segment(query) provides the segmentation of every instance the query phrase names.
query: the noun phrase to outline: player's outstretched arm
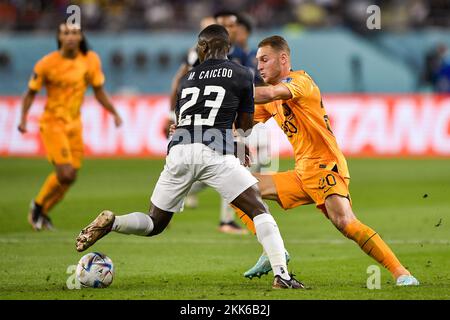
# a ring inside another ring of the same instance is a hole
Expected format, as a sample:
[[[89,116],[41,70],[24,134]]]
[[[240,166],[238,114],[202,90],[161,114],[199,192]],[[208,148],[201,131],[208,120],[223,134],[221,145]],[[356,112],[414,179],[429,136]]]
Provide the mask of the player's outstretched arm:
[[[254,100],[256,104],[262,104],[271,102],[277,100],[287,100],[292,98],[292,94],[290,90],[284,85],[282,83],[274,85],[255,87],[255,93]]]
[[[18,130],[22,133],[26,133],[27,131],[27,116],[33,102],[36,95],[37,91],[30,89],[28,89],[24,96],[22,103],[22,107],[21,114],[20,122],[18,126]]]
[[[120,127],[121,126],[123,121],[122,120],[120,116],[117,112],[113,105],[112,105],[103,88],[103,86],[99,86],[97,87],[93,87],[95,97],[100,104],[109,112],[113,115],[116,127]]]

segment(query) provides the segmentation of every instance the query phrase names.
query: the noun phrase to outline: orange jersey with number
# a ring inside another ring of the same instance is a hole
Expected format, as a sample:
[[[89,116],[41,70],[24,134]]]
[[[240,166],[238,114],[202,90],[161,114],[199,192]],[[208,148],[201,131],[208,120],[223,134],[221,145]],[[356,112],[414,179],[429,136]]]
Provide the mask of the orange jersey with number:
[[[80,119],[80,111],[86,89],[90,85],[95,87],[103,85],[105,78],[101,68],[101,63],[97,54],[89,50],[85,56],[80,52],[75,58],[71,59],[63,57],[59,51],[55,51],[43,57],[43,58],[36,63],[33,74],[28,85],[30,90],[39,91],[44,85],[47,91],[47,100],[41,121],[49,121],[58,119],[68,122]]]
[[[307,171],[324,168],[329,165],[336,164],[340,174],[344,177],[349,177],[346,160],[338,146],[335,137],[332,132],[322,101],[320,90],[309,75],[304,70],[291,72],[282,82],[292,94],[292,98],[288,100],[279,100],[268,103],[255,106],[254,120],[258,122],[264,122],[273,117],[286,135],[293,148],[296,163],[295,170],[301,175]]]

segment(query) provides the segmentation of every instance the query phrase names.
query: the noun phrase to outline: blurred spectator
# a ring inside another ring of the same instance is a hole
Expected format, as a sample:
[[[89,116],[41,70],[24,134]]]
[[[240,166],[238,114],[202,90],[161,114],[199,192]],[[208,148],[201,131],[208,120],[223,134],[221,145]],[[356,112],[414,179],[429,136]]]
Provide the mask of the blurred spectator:
[[[15,26],[17,19],[17,8],[12,4],[7,1],[0,1],[0,29],[5,30],[11,29]]]
[[[435,91],[441,93],[445,93],[450,94],[450,61],[446,60],[441,66],[441,67],[438,72],[437,77]]]
[[[446,85],[446,75],[448,76],[446,69],[448,69],[448,60],[446,63],[447,52],[448,50],[446,44],[439,44],[433,48],[426,54],[425,59],[425,64],[421,79],[421,86],[428,86],[432,87],[434,91],[440,91],[439,88],[443,89]]]
[[[171,57],[169,53],[170,52],[165,51],[158,53],[158,64],[159,68],[164,70],[168,69],[169,66],[171,62]]]
[[[413,27],[423,27],[430,12],[429,10],[429,6],[427,2],[422,0],[413,0],[409,7],[410,19],[412,28]]]
[[[426,20],[426,25],[433,26],[450,27],[450,0],[432,0],[430,1],[425,1],[429,9],[429,13]]]
[[[125,58],[122,52],[118,50],[114,50],[111,54],[110,58],[110,62],[111,66],[115,69],[119,69],[123,67],[124,66]]]
[[[148,66],[149,59],[145,51],[146,50],[138,50],[134,55],[134,63],[136,70],[141,71],[146,71],[146,70]]]
[[[444,93],[450,93],[450,57],[448,54],[448,48],[444,45],[439,45],[437,49],[438,59],[440,58],[440,62],[438,65],[436,72],[434,76],[434,86],[435,92]]]
[[[5,51],[0,51],[0,70],[6,69],[11,67],[11,57],[9,53]]]
[[[318,3],[310,2],[305,2],[300,4],[297,8],[296,13],[298,20],[302,25],[312,27],[317,27],[324,26],[327,21],[327,13],[324,7],[320,6]]]
[[[0,30],[50,30],[54,27],[51,22],[61,20],[66,14],[65,10],[70,4],[75,4],[81,7],[83,25],[85,29],[103,30],[146,29],[196,30],[198,20],[202,17],[221,10],[228,10],[251,13],[256,28],[267,29],[298,23],[310,27],[316,27],[345,26],[362,33],[367,32],[365,25],[367,14],[366,10],[369,5],[375,4],[381,7],[383,28],[390,30],[404,30],[411,27],[418,28],[429,26],[450,27],[450,0],[308,0],[231,0],[224,2],[216,2],[205,0],[54,0],[0,0]]]

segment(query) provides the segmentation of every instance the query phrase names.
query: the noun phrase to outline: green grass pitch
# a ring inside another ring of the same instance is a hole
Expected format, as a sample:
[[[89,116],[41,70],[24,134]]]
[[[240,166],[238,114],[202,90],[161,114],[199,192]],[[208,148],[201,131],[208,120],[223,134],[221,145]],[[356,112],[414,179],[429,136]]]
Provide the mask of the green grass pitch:
[[[261,248],[254,236],[225,235],[217,232],[219,213],[219,196],[211,188],[200,194],[200,208],[176,215],[165,232],[154,238],[111,234],[92,247],[91,251],[100,251],[111,257],[116,266],[116,278],[108,289],[69,290],[66,285],[68,267],[77,263],[82,254],[75,251],[75,239],[80,229],[88,223],[103,209],[108,208],[120,214],[136,211],[147,212],[150,195],[163,165],[163,160],[114,160],[106,159],[86,160],[74,187],[51,214],[57,231],[34,233],[25,220],[29,204],[52,167],[43,159],[0,158],[0,299],[274,299],[450,299],[450,160],[350,159],[349,164],[352,180],[350,187],[355,211],[359,219],[378,231],[402,261],[422,283],[420,287],[396,288],[389,273],[381,269],[381,289],[369,290],[366,286],[367,268],[375,263],[351,241],[344,238],[314,206],[306,206],[288,211],[281,210],[276,203],[270,203],[271,210],[277,221],[292,259],[288,267],[308,286],[309,290],[271,290],[271,275],[249,281],[241,275],[259,258]],[[281,162],[281,170],[288,170],[293,164],[286,160]]]

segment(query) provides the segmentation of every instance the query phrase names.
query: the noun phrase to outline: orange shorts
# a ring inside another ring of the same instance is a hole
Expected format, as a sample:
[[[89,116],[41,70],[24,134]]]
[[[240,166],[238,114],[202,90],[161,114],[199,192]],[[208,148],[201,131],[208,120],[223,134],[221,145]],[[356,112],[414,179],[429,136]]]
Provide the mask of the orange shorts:
[[[55,120],[40,121],[40,132],[43,143],[47,153],[47,159],[55,165],[70,164],[78,170],[81,166],[83,155],[83,149],[82,128],[81,121],[76,121],[69,123],[63,122],[65,121],[55,119]]]
[[[322,169],[316,168],[312,168],[301,173],[294,170],[284,172],[276,173],[272,175],[277,192],[280,206],[284,209],[290,209],[302,205],[315,203],[317,207],[328,217],[325,207],[325,200],[328,196],[336,194],[348,198],[351,202],[349,188],[350,178],[341,176],[338,171],[336,163],[331,163]]]

